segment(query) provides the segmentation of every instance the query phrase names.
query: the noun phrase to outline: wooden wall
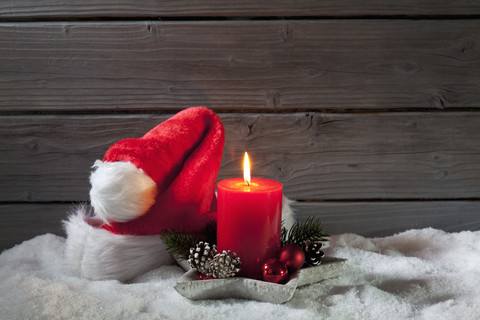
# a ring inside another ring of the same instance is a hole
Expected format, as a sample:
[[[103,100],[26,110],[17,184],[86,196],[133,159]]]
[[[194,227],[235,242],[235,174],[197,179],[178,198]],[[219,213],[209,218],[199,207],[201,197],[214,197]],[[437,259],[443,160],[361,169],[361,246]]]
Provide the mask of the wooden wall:
[[[49,232],[62,234],[61,221],[75,203],[88,201],[90,166],[118,139],[138,136],[185,107],[203,105],[219,113],[226,128],[227,139],[219,179],[240,176],[241,154],[248,149],[254,162],[254,175],[276,179],[284,183],[286,196],[298,201],[293,205],[300,219],[313,215],[321,217],[329,233],[353,232],[369,236],[381,236],[412,228],[433,227],[451,231],[480,229],[480,2],[464,0],[434,0],[264,1],[226,1],[210,0],[188,1],[106,1],[4,0],[0,5],[0,248],[7,248],[39,234]]]

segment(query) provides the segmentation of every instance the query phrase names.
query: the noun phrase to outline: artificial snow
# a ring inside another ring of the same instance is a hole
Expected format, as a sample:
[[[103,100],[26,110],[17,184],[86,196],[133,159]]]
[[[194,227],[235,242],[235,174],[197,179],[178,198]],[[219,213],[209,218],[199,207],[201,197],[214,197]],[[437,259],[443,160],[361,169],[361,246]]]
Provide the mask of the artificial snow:
[[[127,283],[115,281],[92,281],[79,277],[67,268],[63,258],[65,239],[51,234],[42,235],[3,252],[0,256],[0,319],[218,319],[296,319],[457,319],[480,319],[480,231],[472,232],[448,233],[433,229],[409,230],[387,238],[367,238],[353,234],[333,235],[326,255],[349,259],[347,270],[339,277],[297,289],[291,301],[281,305],[236,299],[191,301],[177,293],[173,288],[174,282],[185,272],[178,266],[164,266],[144,274]]]

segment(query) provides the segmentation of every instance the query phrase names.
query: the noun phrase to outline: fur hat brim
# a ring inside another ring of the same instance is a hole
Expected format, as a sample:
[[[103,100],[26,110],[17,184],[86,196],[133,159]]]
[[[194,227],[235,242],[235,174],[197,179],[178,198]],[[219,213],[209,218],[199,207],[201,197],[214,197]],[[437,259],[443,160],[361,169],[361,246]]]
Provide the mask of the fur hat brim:
[[[86,206],[79,206],[64,223],[67,236],[65,252],[65,257],[71,268],[80,275],[88,279],[97,280],[115,279],[121,281],[127,281],[138,275],[162,265],[171,264],[173,260],[166,250],[165,246],[158,235],[134,236],[114,234],[99,227],[103,222],[99,219],[92,218]]]

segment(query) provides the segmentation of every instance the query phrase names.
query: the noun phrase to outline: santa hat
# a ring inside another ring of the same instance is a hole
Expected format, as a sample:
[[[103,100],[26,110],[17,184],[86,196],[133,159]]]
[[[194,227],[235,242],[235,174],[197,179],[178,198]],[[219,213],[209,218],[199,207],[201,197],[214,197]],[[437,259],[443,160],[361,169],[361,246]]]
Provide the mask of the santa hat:
[[[96,279],[114,279],[125,280],[158,265],[171,261],[158,235],[165,229],[172,228],[192,233],[202,230],[208,222],[215,218],[215,184],[223,152],[224,138],[224,129],[218,116],[210,110],[202,107],[185,109],[139,138],[121,140],[110,147],[101,161],[97,160],[90,178],[91,186],[90,197],[95,217],[89,218],[82,207],[65,222],[67,234],[66,256],[72,267],[85,277]]]

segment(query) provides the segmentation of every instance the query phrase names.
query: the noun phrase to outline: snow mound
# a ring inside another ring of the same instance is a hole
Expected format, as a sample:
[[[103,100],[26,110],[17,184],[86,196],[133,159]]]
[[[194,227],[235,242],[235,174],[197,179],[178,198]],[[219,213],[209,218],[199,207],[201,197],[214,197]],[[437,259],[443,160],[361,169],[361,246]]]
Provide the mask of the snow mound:
[[[480,231],[471,232],[449,233],[433,229],[409,230],[387,238],[367,238],[353,234],[334,235],[326,251],[328,255],[349,259],[347,271],[340,277],[297,289],[292,300],[281,305],[234,299],[205,301],[191,301],[181,296],[172,288],[176,280],[184,271],[177,266],[163,266],[140,276],[127,283],[115,281],[92,281],[78,277],[68,269],[64,261],[64,238],[48,234],[37,237],[3,252],[0,257],[0,319],[249,319],[389,319],[480,319]]]

